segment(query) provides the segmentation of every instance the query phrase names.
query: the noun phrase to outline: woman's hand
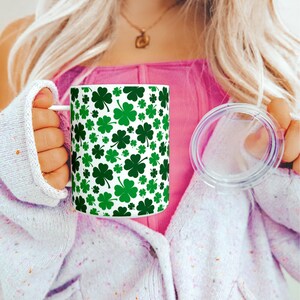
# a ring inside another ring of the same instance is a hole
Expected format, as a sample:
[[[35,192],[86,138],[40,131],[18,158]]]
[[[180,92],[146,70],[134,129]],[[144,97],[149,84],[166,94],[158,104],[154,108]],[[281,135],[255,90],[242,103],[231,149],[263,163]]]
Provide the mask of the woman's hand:
[[[293,169],[296,173],[300,174],[300,121],[292,120],[290,114],[291,111],[288,105],[285,101],[280,99],[273,100],[268,106],[267,111],[278,121],[280,128],[284,131],[285,143],[284,152],[282,162],[285,163],[291,163]],[[268,146],[269,140],[268,133],[264,128],[260,128],[257,132],[248,136],[245,142],[245,146],[248,152],[255,157],[259,159],[263,156]]]
[[[32,118],[36,147],[41,170],[44,177],[50,185],[57,189],[63,189],[67,184],[69,177],[69,170],[67,164],[68,154],[64,146],[64,136],[62,130],[59,129],[59,116],[53,111],[48,109],[54,102],[52,92],[47,88],[43,88],[36,96],[33,103]]]
[[[269,104],[267,108],[268,112],[277,120],[280,126],[285,132],[285,145],[283,157],[283,162],[292,163],[292,168],[296,173],[300,174],[300,120],[292,120],[290,114],[291,110],[286,102],[280,99],[276,99]]]

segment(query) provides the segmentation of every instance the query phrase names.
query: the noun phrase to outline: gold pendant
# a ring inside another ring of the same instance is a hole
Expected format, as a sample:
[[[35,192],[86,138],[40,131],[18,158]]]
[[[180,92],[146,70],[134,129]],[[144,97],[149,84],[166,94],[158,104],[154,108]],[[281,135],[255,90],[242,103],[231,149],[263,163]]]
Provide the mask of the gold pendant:
[[[136,37],[135,46],[137,48],[144,48],[148,46],[150,42],[150,36],[145,33],[145,31],[141,31],[141,34],[140,35]]]

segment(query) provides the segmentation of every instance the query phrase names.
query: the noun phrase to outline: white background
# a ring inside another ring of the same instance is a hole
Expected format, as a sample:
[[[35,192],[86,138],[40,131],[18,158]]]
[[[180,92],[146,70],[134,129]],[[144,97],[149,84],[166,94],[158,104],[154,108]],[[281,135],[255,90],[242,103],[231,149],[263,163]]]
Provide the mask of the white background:
[[[13,20],[29,14],[33,14],[37,0],[0,0],[0,31],[9,23]],[[300,16],[300,0],[277,0],[278,10],[284,22],[292,32],[300,38],[300,24],[299,20]],[[291,300],[300,300],[300,284],[288,276],[287,277],[291,292]],[[257,299],[260,300],[265,300],[263,299]]]

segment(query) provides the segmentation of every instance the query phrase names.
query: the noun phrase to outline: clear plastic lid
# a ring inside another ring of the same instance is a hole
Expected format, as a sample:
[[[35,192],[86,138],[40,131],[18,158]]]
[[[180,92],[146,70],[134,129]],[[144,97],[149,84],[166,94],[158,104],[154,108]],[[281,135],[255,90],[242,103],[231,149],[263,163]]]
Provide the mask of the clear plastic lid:
[[[219,106],[210,111],[204,116],[195,129],[190,142],[190,158],[194,169],[207,184],[222,191],[232,188],[239,189],[248,189],[260,183],[271,170],[278,167],[282,158],[284,147],[284,137],[283,133],[275,119],[269,114],[261,109],[251,104],[230,103]]]

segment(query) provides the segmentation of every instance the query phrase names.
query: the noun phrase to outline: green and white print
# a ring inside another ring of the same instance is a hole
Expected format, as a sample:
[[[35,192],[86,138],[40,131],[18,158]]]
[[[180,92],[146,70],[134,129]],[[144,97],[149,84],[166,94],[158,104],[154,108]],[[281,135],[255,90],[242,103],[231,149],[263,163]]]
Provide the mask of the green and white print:
[[[76,210],[93,215],[104,217],[140,217],[155,214],[164,210],[169,202],[169,87],[160,85],[87,85],[89,86],[71,86],[72,179],[72,199]]]

